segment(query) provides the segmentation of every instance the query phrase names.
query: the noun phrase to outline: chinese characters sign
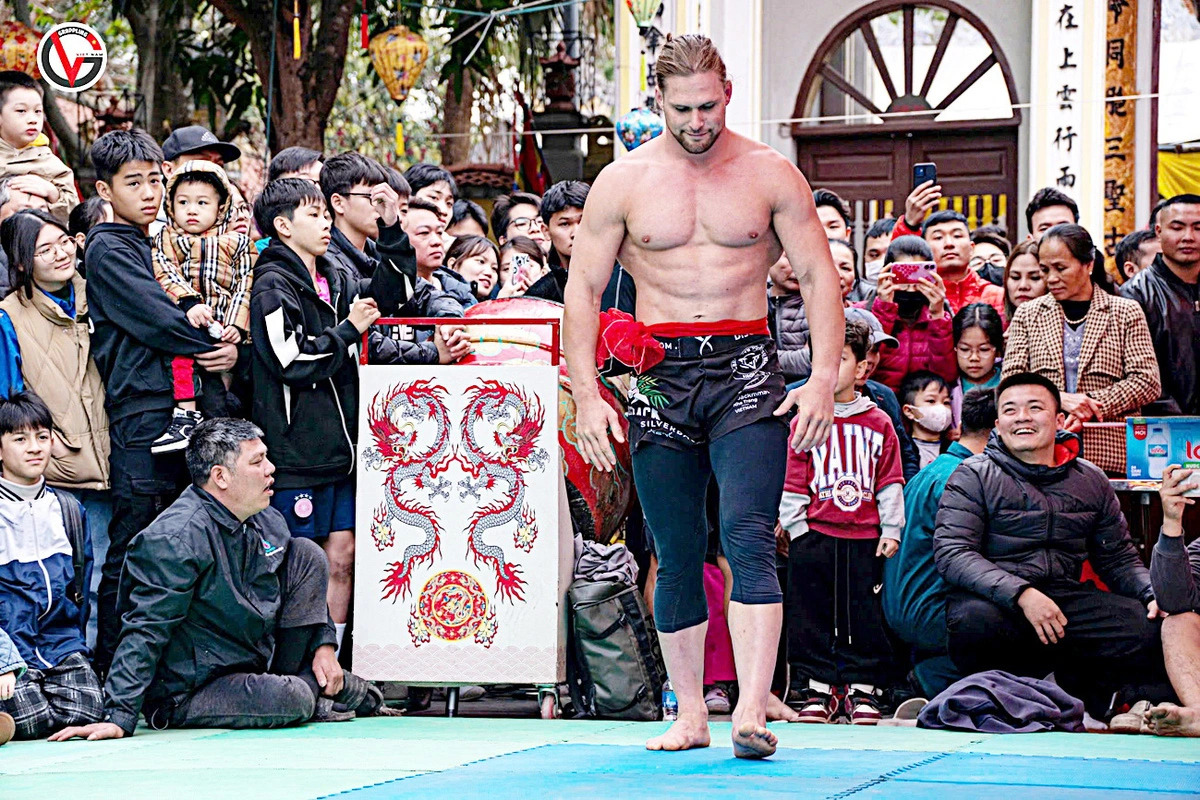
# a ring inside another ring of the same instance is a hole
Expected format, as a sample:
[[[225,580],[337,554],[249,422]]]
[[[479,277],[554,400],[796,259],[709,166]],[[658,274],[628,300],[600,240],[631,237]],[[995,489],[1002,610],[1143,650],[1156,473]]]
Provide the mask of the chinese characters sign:
[[[1084,111],[1080,95],[1081,70],[1080,64],[1085,48],[1083,33],[1079,21],[1082,3],[1063,2],[1059,8],[1054,24],[1050,27],[1047,60],[1055,84],[1060,85],[1049,115],[1053,122],[1054,131],[1050,158],[1058,187],[1069,194],[1076,195],[1079,176],[1082,170],[1082,146],[1077,146],[1076,140],[1082,135]]]
[[[1046,186],[1057,188],[1076,199],[1081,208],[1081,224],[1097,232],[1102,222],[1103,164],[1104,28],[1103,4],[1081,0],[1033,0],[1033,92],[1030,112],[1031,130],[1031,192]]]

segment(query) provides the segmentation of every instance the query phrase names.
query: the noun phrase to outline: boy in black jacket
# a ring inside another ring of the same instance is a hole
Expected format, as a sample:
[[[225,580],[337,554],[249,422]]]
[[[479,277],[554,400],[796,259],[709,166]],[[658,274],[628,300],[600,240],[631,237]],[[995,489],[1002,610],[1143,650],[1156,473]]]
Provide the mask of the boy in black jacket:
[[[95,225],[86,238],[87,296],[92,326],[91,352],[106,386],[106,406],[110,423],[113,514],[109,533],[111,542],[104,565],[98,597],[98,643],[94,662],[101,677],[106,673],[121,625],[115,609],[118,582],[128,542],[178,496],[188,482],[182,451],[154,454],[150,448],[172,425],[173,400],[171,361],[175,356],[193,356],[200,367],[212,372],[229,371],[237,362],[237,347],[212,341],[204,331],[195,329],[184,314],[161,289],[154,275],[148,227],[157,214],[163,196],[162,150],[143,130],[109,132],[91,146],[90,157],[97,173],[96,192],[111,204],[114,222]]]
[[[357,369],[362,336],[383,312],[408,317],[432,288],[422,281],[403,305],[408,275],[415,273],[415,256],[399,226],[383,228],[381,244],[398,256],[378,265],[370,279],[356,277],[346,266],[324,257],[331,238],[331,222],[320,189],[305,179],[281,179],[267,185],[254,206],[258,229],[272,238],[256,264],[251,301],[251,320],[253,396],[252,420],[262,428],[276,468],[273,504],[285,517],[292,534],[321,542],[330,562],[328,602],[341,644],[350,599],[354,558],[354,446],[357,429],[358,388]],[[460,326],[444,326],[434,335],[432,347],[396,341],[371,332],[369,357],[373,363],[450,363],[470,350]]]

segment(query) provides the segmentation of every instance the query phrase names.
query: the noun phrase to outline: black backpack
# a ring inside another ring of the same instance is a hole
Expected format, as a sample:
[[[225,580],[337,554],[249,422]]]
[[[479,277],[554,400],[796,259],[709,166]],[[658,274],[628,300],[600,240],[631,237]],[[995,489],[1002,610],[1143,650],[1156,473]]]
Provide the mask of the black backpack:
[[[578,716],[613,719],[656,720],[661,718],[661,691],[666,677],[656,630],[636,587],[617,581],[598,581],[576,580],[568,591],[572,648],[568,660],[568,688]]]
[[[84,585],[86,534],[83,509],[79,501],[68,492],[53,492],[59,500],[65,531],[72,548],[72,558],[74,573],[71,585],[68,590],[68,598],[78,606],[82,607],[87,602],[89,587]]]

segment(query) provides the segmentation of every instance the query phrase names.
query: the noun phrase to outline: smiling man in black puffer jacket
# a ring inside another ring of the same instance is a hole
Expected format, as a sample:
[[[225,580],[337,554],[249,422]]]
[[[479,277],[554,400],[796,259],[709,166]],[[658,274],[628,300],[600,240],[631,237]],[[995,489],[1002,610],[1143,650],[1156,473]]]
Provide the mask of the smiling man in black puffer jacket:
[[[1158,616],[1148,571],[1138,558],[1113,490],[1101,470],[1079,456],[1079,437],[1057,430],[1064,423],[1057,388],[1043,377],[1026,373],[1011,376],[998,387],[998,428],[982,454],[968,458],[950,477],[941,501],[934,536],[934,555],[938,570],[951,587],[947,608],[950,655],[966,674],[995,668],[1040,678],[1055,670],[1060,683],[1087,702],[1094,715],[1124,682],[1162,674]],[[1081,567],[1086,558],[1111,592],[1080,582]]]

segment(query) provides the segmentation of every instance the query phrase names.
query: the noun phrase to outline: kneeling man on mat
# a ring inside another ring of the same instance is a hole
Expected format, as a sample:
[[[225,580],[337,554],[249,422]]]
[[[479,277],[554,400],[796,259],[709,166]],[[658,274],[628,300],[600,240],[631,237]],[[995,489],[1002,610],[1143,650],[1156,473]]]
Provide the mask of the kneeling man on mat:
[[[131,542],[120,583],[121,632],[105,688],[105,721],[61,730],[51,740],[121,738],[133,733],[141,710],[151,727],[271,728],[309,721],[323,704],[326,716],[338,713],[326,700],[362,715],[388,713],[378,689],[339,667],[334,654],[336,639],[326,602],[328,567],[323,551],[311,541],[291,538],[284,517],[270,506],[274,471],[258,427],[246,421],[218,418],[197,425],[185,455],[193,484]]]

